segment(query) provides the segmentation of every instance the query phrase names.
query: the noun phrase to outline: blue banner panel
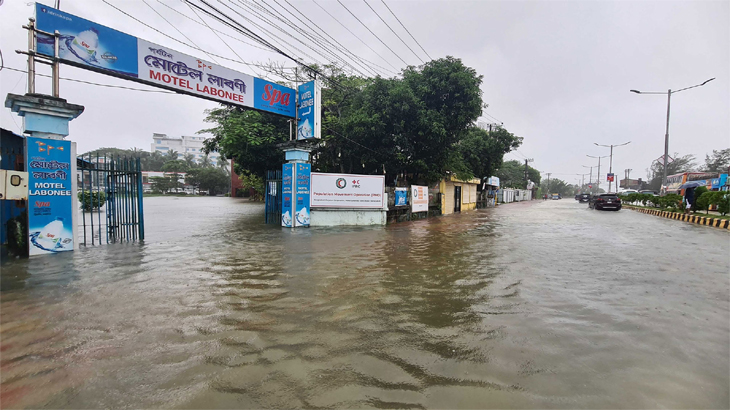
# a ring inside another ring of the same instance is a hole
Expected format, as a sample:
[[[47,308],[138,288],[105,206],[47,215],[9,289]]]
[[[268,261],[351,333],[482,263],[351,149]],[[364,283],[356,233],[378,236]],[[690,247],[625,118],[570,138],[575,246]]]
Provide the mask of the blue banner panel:
[[[301,140],[315,138],[315,84],[314,80],[298,86],[299,105],[297,113],[298,124],[297,127],[297,140]]]
[[[73,196],[71,165],[71,141],[66,141],[26,137],[27,168],[29,173],[29,190],[28,197],[29,203],[28,226],[30,255],[36,255],[73,250],[74,242],[72,225],[73,219]]]
[[[395,206],[403,206],[407,205],[407,192],[408,194],[407,188],[395,188]]]
[[[294,227],[293,221],[292,202],[293,197],[294,169],[293,164],[289,163],[287,164],[283,164],[282,169],[282,212],[281,223],[283,227]]]
[[[59,30],[59,58],[67,62],[134,77],[138,77],[138,57],[137,38],[104,26],[42,4],[36,3],[36,27],[40,30],[52,33]],[[52,57],[54,56],[54,37],[38,33],[37,40],[38,53]]]
[[[254,77],[254,108],[259,110],[266,111],[290,117],[296,117],[296,111],[295,90],[278,84]]]
[[[310,224],[310,199],[311,165],[298,163],[296,166],[296,203],[295,207],[296,217],[296,222],[295,226],[303,226],[308,227]]]

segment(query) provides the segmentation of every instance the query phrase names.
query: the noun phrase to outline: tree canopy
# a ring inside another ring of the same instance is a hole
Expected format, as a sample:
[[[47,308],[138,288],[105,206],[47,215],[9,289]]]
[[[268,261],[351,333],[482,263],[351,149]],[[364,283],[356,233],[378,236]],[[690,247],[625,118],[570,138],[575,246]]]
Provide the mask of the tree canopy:
[[[366,78],[348,75],[331,66],[322,67],[326,73],[322,95],[322,142],[312,153],[312,167],[316,171],[368,174],[384,174],[389,185],[396,181],[433,182],[451,172],[461,177],[487,177],[502,165],[502,156],[521,144],[522,139],[501,127],[490,133],[473,125],[482,113],[482,76],[456,58],[447,57],[403,70],[401,78]],[[207,112],[207,120],[213,127],[202,131],[214,135],[206,143],[206,150],[218,150],[222,155],[235,159],[237,173],[263,177],[267,170],[279,169],[284,159],[276,145],[289,140],[289,125],[286,119],[269,114],[229,107],[221,107]]]
[[[526,189],[525,172],[525,165],[516,160],[511,160],[503,163],[501,167],[496,172],[496,176],[500,178],[500,185],[503,187]],[[540,173],[537,169],[533,168],[528,165],[528,179],[540,185],[541,177]]]

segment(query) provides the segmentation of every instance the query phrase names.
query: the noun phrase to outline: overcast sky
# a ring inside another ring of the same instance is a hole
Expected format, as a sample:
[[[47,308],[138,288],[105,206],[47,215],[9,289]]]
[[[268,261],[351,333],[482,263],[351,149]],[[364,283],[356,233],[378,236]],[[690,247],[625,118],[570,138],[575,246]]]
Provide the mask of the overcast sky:
[[[701,164],[707,152],[730,147],[730,1],[650,2],[621,2],[411,1],[384,0],[432,59],[452,55],[483,75],[483,101],[489,105],[481,121],[502,122],[507,129],[525,139],[521,148],[505,157],[511,159],[535,158],[531,166],[572,183],[597,162],[585,155],[608,155],[610,150],[592,144],[620,144],[630,140],[630,145],[614,149],[613,171],[622,178],[627,167],[633,169],[632,178],[644,177],[652,161],[663,154],[667,101],[666,95],[637,95],[628,90],[663,91],[691,86],[716,76],[708,85],[672,95],[669,153],[694,154]],[[153,132],[171,136],[190,135],[206,127],[203,110],[216,107],[216,103],[184,95],[100,87],[61,80],[61,97],[87,108],[70,126],[70,139],[77,142],[79,153],[99,147],[142,148],[149,151]],[[392,71],[400,71],[406,64],[417,65],[422,63],[369,8],[368,3],[424,61],[428,59],[380,0],[342,2],[399,56],[390,51],[336,1],[290,1],[296,8],[354,53]],[[114,5],[172,37],[188,42],[177,30],[150,9],[150,5],[200,47],[209,52],[234,59],[239,58],[208,29],[162,5],[160,1],[192,19],[198,19],[183,1],[169,0],[107,0]],[[99,0],[61,0],[61,10],[206,60],[211,58],[148,28]],[[35,11],[27,0],[5,0],[0,7],[0,44],[6,68],[25,69],[25,59],[13,50],[27,48],[27,33],[21,27]],[[158,89],[64,65],[60,76],[94,82],[150,90]],[[246,62],[278,61],[290,67],[294,63],[274,53],[223,37]],[[26,74],[6,69],[0,72],[0,94],[26,92]],[[22,120],[4,107],[0,118],[1,126],[19,133]],[[246,65],[219,59],[222,65],[248,74],[259,75]],[[36,91],[50,94],[50,79],[38,77]],[[211,19],[205,19],[214,28],[234,36],[241,36]],[[276,34],[317,58],[313,51],[278,32]],[[319,7],[317,3],[364,41],[367,46]],[[256,17],[232,5],[237,11],[260,24]],[[277,40],[253,27],[250,28],[268,40]],[[282,10],[274,0],[265,0],[269,7]],[[250,26],[240,15],[230,14],[245,25]],[[227,11],[218,0],[208,2]],[[50,69],[41,65],[39,71],[50,75]],[[307,61],[307,57],[293,49],[293,53]]]

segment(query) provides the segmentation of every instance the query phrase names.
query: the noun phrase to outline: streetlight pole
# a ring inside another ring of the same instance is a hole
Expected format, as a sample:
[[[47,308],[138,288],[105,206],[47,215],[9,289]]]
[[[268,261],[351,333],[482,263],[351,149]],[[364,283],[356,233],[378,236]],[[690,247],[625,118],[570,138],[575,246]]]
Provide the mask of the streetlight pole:
[[[603,145],[596,143],[594,143],[595,145],[605,147],[610,147],[611,151],[610,152],[610,168],[609,173],[612,173],[612,152],[614,147],[617,147],[626,145],[632,142],[630,141],[623,144],[613,145]],[[608,191],[610,194],[611,190],[611,182],[613,181],[609,181],[609,189]],[[614,178],[615,180],[615,175]]]
[[[599,193],[600,187],[600,169],[601,159],[604,158],[609,157],[607,156],[598,157],[596,156],[587,155],[588,157],[593,158],[597,158],[598,160],[597,182],[597,187],[596,192]]]
[[[667,161],[668,157],[669,137],[670,108],[671,99],[671,95],[675,93],[689,89],[698,87],[703,86],[716,78],[712,78],[707,80],[700,84],[673,91],[669,88],[667,92],[644,92],[633,89],[629,91],[639,94],[665,94],[668,96],[667,111],[666,129],[665,136],[665,148],[664,152],[663,169],[662,186],[666,191],[667,177]]]

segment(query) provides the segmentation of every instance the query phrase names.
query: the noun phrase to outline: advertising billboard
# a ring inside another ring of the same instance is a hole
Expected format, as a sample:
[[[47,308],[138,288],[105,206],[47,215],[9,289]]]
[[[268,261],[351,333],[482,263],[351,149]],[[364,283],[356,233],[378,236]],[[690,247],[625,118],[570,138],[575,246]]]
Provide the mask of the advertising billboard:
[[[282,165],[282,210],[281,223],[283,227],[293,227],[293,205],[292,203],[293,195],[294,171],[293,164],[289,163]]]
[[[29,203],[28,212],[28,230],[29,256],[74,250],[73,226],[73,218],[75,210],[73,208],[73,186],[72,147],[70,141],[26,137],[26,154],[29,183],[28,199]]]
[[[396,187],[394,193],[395,194],[394,201],[394,205],[397,206],[405,206],[407,205],[407,201],[408,189],[404,187]]]
[[[313,138],[317,139],[321,138],[320,111],[320,92],[319,87],[316,81],[311,81],[298,86],[298,95],[299,100],[297,114],[298,125],[297,126],[297,140],[304,140]]]
[[[296,173],[295,177],[296,185],[295,226],[301,226],[308,227],[310,224],[310,193],[311,171],[311,164],[296,163]]]
[[[215,101],[278,114],[292,118],[296,117],[296,90],[226,68],[218,65],[118,31],[62,11],[36,3],[36,27],[40,30],[52,33],[59,30],[59,58],[65,63],[79,67],[158,87]],[[38,33],[37,42],[38,54],[54,57],[54,37]]]
[[[312,172],[311,177],[311,207],[338,208],[384,208],[384,175],[364,175],[317,173]]]
[[[429,194],[427,186],[415,186],[414,184],[411,188],[412,212],[427,212],[429,203]]]

